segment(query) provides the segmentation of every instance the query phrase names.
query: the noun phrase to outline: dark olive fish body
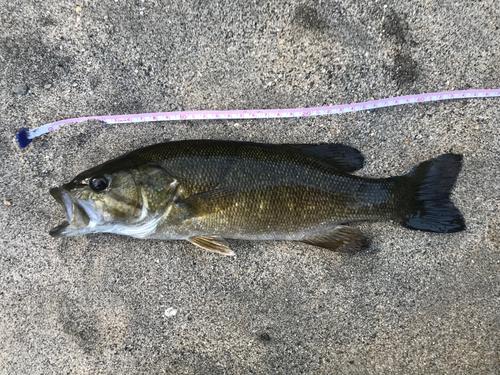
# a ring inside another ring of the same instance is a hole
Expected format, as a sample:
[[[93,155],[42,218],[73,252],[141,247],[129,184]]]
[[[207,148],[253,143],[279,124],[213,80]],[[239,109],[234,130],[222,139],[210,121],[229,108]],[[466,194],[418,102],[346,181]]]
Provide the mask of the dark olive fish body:
[[[164,143],[143,148],[98,166],[79,175],[71,183],[50,191],[65,207],[69,225],[64,224],[51,232],[55,237],[98,232],[110,232],[145,238],[166,239],[184,239],[210,250],[226,254],[232,253],[224,239],[274,240],[296,240],[336,250],[352,251],[361,247],[365,239],[361,231],[344,225],[359,221],[396,220],[409,228],[439,232],[453,232],[465,228],[462,216],[449,200],[450,193],[460,169],[461,155],[446,154],[421,164],[406,176],[377,179],[363,178],[349,174],[363,167],[363,156],[353,148],[337,144],[307,145],[272,145],[243,142],[194,140]]]

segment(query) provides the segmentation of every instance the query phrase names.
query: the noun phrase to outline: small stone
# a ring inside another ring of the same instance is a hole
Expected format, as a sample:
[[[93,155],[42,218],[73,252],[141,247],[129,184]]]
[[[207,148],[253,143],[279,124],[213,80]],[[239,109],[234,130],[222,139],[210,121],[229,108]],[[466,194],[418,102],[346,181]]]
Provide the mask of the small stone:
[[[479,130],[479,126],[477,124],[474,128],[475,130]]]
[[[28,93],[29,89],[30,88],[26,85],[22,84],[21,85],[17,85],[12,88],[12,91],[17,94],[21,95],[25,95]]]
[[[44,85],[45,90],[46,89],[49,89],[53,86],[49,83],[48,83]]]
[[[176,315],[177,313],[177,309],[176,309],[172,307],[171,307],[165,310],[165,316],[168,317],[172,317]]]
[[[82,11],[82,7],[81,6],[77,6],[75,9],[76,13],[81,13]]]
[[[5,206],[10,206],[11,204],[11,202],[5,199],[4,198],[3,203]]]

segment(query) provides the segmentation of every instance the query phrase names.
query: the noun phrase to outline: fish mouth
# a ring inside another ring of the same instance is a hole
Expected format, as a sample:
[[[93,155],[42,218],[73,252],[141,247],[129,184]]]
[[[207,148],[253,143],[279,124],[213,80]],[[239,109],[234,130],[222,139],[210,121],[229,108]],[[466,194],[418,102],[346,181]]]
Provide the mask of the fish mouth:
[[[54,198],[63,208],[66,219],[67,220],[50,230],[49,234],[54,237],[65,237],[79,234],[80,230],[87,228],[90,222],[90,218],[84,207],[81,206],[79,201],[71,196],[64,188],[51,188],[50,193]]]

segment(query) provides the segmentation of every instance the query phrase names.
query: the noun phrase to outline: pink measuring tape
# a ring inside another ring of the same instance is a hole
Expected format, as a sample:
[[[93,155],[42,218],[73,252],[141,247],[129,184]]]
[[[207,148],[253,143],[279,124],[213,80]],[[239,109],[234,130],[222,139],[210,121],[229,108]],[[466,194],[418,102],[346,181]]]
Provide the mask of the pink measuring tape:
[[[32,130],[26,128],[20,131],[16,136],[20,146],[24,148],[35,138],[44,134],[58,129],[64,125],[71,123],[77,123],[89,120],[97,120],[106,124],[129,123],[160,121],[193,120],[229,119],[236,120],[273,118],[305,117],[347,113],[406,104],[456,99],[500,97],[500,89],[449,91],[396,97],[365,102],[322,107],[281,109],[236,110],[224,111],[198,111],[166,112],[122,115],[104,116],[92,116],[68,119],[46,124]]]

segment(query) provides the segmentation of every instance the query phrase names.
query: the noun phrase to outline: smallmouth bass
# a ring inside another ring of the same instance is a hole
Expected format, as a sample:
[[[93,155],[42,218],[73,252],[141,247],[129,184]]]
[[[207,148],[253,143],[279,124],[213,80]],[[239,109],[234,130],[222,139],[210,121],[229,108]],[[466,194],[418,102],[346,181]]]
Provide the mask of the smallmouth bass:
[[[105,232],[147,239],[186,240],[202,248],[226,255],[234,255],[225,239],[298,241],[342,252],[353,252],[363,247],[367,239],[362,232],[346,225],[353,222],[391,220],[399,222],[407,228],[432,232],[449,233],[464,230],[465,224],[462,215],[450,200],[450,194],[461,168],[462,156],[449,153],[421,163],[406,175],[377,179],[360,177],[350,174],[362,168],[365,159],[357,149],[339,144],[288,144],[276,145],[245,142],[205,140],[188,140],[163,143],[142,148],[97,166],[78,175],[71,182],[50,190],[51,195],[62,205],[67,220],[49,232],[55,238]]]

